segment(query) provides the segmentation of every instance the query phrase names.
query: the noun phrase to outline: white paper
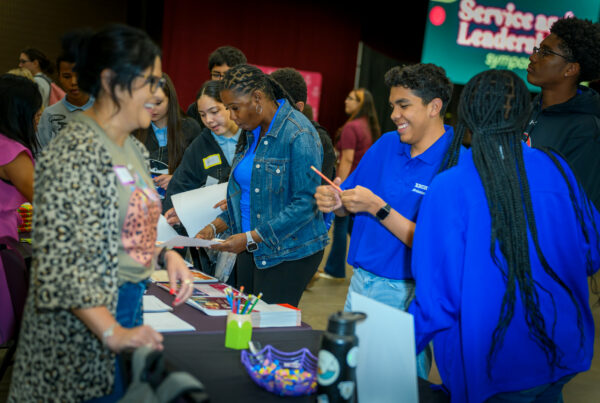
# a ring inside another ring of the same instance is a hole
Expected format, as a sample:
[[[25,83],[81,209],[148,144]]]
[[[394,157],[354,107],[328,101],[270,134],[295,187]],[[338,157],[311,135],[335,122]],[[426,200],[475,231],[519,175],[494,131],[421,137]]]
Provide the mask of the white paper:
[[[157,297],[152,295],[143,295],[143,313],[150,312],[169,312],[173,309],[168,305],[164,303]]]
[[[398,401],[398,396],[402,396],[402,402],[411,403],[418,403],[414,325],[413,316],[407,313],[353,292],[351,296],[353,311],[367,313],[367,319],[357,324],[356,333],[359,339],[359,345],[357,371],[358,401],[379,402],[387,402]]]
[[[168,223],[166,218],[160,214],[157,226],[157,242],[163,243],[175,237],[179,236],[177,232]]]
[[[208,174],[205,184],[205,186],[211,186],[219,183],[219,181],[218,179],[213,177],[209,175]]]
[[[171,248],[176,247],[207,247],[224,242],[224,240],[218,239],[207,240],[195,238],[192,238],[178,235],[165,242],[160,243],[160,246]]]
[[[160,312],[156,313],[144,313],[143,317],[145,325],[151,326],[152,328],[161,333],[191,331],[195,331],[194,327],[173,314],[168,312]]]
[[[219,207],[213,208],[214,205],[226,198],[227,183],[214,185],[208,186],[177,194],[171,197],[176,213],[187,232],[190,236],[194,236],[203,228],[215,219],[222,211]]]

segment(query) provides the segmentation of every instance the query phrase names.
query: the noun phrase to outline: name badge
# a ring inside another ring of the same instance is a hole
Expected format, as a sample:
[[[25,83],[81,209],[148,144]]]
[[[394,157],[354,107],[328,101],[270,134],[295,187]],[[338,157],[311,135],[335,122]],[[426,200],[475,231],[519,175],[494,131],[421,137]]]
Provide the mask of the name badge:
[[[219,165],[222,163],[221,159],[220,154],[213,154],[203,159],[204,169],[208,169],[214,166]]]
[[[135,183],[135,179],[134,178],[127,167],[120,165],[116,165],[118,166],[113,166],[113,169],[119,180],[123,185],[130,185]]]

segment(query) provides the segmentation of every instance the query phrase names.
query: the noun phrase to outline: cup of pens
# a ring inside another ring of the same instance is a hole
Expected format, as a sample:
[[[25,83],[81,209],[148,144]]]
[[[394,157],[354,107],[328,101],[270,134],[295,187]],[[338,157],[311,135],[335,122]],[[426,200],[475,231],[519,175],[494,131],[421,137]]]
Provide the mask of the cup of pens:
[[[228,313],[227,318],[225,341],[225,347],[233,349],[247,349],[252,336],[252,330],[251,313],[254,307],[262,295],[245,297],[243,295],[243,286],[240,291],[236,296],[231,288],[225,289],[225,293],[232,310]]]

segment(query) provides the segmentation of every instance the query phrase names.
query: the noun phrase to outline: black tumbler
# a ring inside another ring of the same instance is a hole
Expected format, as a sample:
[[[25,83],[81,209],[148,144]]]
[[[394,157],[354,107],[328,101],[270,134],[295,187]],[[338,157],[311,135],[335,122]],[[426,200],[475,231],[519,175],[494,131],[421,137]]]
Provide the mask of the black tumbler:
[[[340,311],[330,316],[327,330],[323,335],[318,358],[318,374],[317,402],[322,403],[349,402],[353,403],[357,401],[356,386],[356,369],[358,350],[358,339],[355,334],[355,326],[357,322],[366,319],[366,314],[358,312],[346,312]]]

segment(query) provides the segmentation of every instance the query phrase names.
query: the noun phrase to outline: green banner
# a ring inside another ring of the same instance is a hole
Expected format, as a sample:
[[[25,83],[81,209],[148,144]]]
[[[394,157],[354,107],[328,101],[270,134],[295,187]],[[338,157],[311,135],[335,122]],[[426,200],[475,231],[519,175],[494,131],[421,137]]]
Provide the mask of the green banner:
[[[422,63],[433,63],[443,67],[452,81],[458,84],[464,84],[477,73],[491,68],[512,70],[526,81],[526,71],[532,51],[549,33],[550,27],[559,18],[574,16],[591,20],[597,23],[600,12],[600,2],[596,0],[525,0],[510,2],[491,0],[431,0],[429,5],[422,58]],[[531,91],[539,91],[539,87],[528,85]]]

